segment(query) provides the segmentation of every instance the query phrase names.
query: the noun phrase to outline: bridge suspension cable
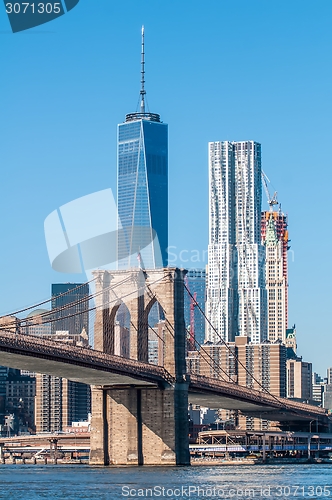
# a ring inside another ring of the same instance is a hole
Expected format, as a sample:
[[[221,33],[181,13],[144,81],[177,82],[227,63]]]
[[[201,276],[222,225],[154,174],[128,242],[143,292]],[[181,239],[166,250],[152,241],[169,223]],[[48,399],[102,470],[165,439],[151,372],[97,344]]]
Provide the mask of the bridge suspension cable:
[[[99,306],[95,305],[86,309],[75,312],[66,316],[51,318],[41,324],[47,324],[70,318],[99,309],[102,309],[111,304],[115,304],[120,301],[138,293],[144,292],[145,284],[139,287],[126,294],[108,301],[103,303]],[[82,298],[75,302],[71,302],[59,308],[51,310],[46,313],[40,315],[41,318],[53,315],[66,309],[69,309],[81,303],[88,302],[92,298],[94,298],[110,290],[114,290],[118,286],[122,285],[126,282],[131,280],[131,276],[114,285],[110,285],[102,290],[97,294],[93,294],[90,296]],[[10,328],[16,327],[17,321],[15,321],[0,325],[0,331]],[[40,325],[40,322],[28,322],[27,326],[36,326]],[[164,276],[151,283],[153,285],[163,280]],[[24,322],[29,321],[28,317],[18,321]]]
[[[209,353],[205,352],[206,356],[211,359],[211,360],[213,364],[212,366],[211,363],[207,362],[210,367],[213,371],[217,367],[218,371],[222,371],[229,380],[231,379],[230,376],[222,367],[218,366],[217,362]],[[150,298],[155,298],[157,301],[157,298],[155,294],[151,289],[149,285],[147,283],[146,287],[147,287]],[[166,317],[165,319],[165,323],[174,331],[174,327]],[[171,336],[174,338],[174,333],[172,333],[172,331],[167,328]],[[195,339],[195,344],[196,344],[200,347],[202,347],[200,343]],[[223,377],[221,378],[225,381],[226,381]],[[189,334],[187,327],[186,330]]]
[[[207,351],[204,351],[204,355],[212,361],[212,364],[205,359],[205,360],[209,366],[214,371],[222,371],[228,379],[229,382],[235,383],[230,374],[225,371],[220,365],[217,360],[212,357]],[[200,348],[200,349],[205,347],[201,344],[195,339],[195,345]],[[221,377],[223,381],[227,381],[222,377]],[[217,374],[220,375],[220,374],[221,373]]]
[[[206,350],[204,354],[206,362],[212,370],[218,373],[219,371],[219,376],[223,373],[226,378],[226,380],[222,375],[221,378],[223,381],[227,382],[235,383],[230,374],[225,370],[218,364],[217,360],[212,357]],[[276,400],[279,401],[277,397],[272,394],[265,388],[259,382],[243,364],[236,355],[231,349],[225,342],[221,337],[221,339],[224,343],[231,352],[234,357],[238,362],[246,371],[253,380],[268,394]],[[151,299],[154,298],[157,300],[156,294],[152,291],[149,285],[147,283],[146,287],[149,295]],[[207,319],[205,315],[200,307],[198,303],[191,294],[185,284],[184,285],[189,294],[195,302],[205,319]],[[166,316],[165,322],[174,332],[174,328]],[[195,344],[200,348],[204,347],[195,338]],[[167,328],[173,338],[174,338],[174,334]],[[156,331],[153,329],[157,336],[160,338]],[[211,324],[212,328],[217,332]]]
[[[91,300],[102,294],[123,284],[131,278],[129,277],[116,284],[111,286],[109,286],[97,293],[95,293],[85,296],[80,297],[78,300],[70,302],[61,306],[42,313],[37,316],[42,320],[47,320],[42,322],[42,324],[50,323],[85,313],[95,309],[96,308],[91,308],[78,311],[68,316],[62,316],[54,318],[55,315],[67,309],[71,309],[82,304],[87,303]],[[61,298],[75,291],[83,286],[95,281],[94,279],[88,282],[81,285],[69,291],[51,298],[43,302],[43,304],[50,302],[55,299]],[[22,327],[22,323],[29,323],[25,326],[36,326],[40,324],[40,321],[36,322],[37,323],[31,322],[31,318],[23,318],[19,320]],[[17,320],[14,320],[7,323],[3,323],[0,327],[0,330],[6,327],[11,327],[17,324]],[[7,317],[12,317],[19,312],[13,313]],[[28,309],[24,309],[18,312],[26,311]]]
[[[253,380],[257,383],[258,386],[262,388],[263,392],[265,392],[275,399],[276,401],[280,402],[278,397],[270,393],[270,391],[264,387],[262,383],[260,383],[247,367],[242,363],[238,357],[235,352],[232,351],[230,347],[225,341],[207,317],[196,300],[195,300],[190,291],[184,283],[183,285],[189,295],[196,303],[196,305],[198,309],[214,331],[220,340],[225,346],[232,354],[238,363],[245,371],[251,378]]]
[[[33,305],[20,310],[9,313],[5,315],[0,316],[0,318],[3,317],[15,316],[31,309],[35,309],[41,306],[50,302],[55,298],[60,298],[72,293],[94,281],[95,281],[95,278],[87,282],[80,284],[76,287],[75,288],[51,298],[47,299],[43,301]]]

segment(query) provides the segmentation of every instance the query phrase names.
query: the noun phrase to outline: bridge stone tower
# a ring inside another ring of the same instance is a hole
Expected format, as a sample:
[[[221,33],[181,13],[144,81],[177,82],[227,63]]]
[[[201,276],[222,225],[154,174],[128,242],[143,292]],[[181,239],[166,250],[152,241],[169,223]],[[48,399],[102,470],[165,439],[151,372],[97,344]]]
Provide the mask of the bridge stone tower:
[[[190,464],[188,436],[188,385],[185,360],[186,350],[186,336],[184,320],[184,289],[183,282],[186,271],[175,268],[165,268],[155,270],[95,271],[96,285],[96,316],[94,332],[94,348],[110,354],[114,354],[115,337],[115,318],[121,303],[125,303],[131,315],[130,340],[130,358],[144,363],[148,363],[148,314],[157,300],[165,313],[165,327],[163,337],[163,366],[169,375],[162,386],[153,385],[138,380],[132,384],[111,386],[93,387],[92,394],[92,411],[90,463],[97,465],[184,465]]]

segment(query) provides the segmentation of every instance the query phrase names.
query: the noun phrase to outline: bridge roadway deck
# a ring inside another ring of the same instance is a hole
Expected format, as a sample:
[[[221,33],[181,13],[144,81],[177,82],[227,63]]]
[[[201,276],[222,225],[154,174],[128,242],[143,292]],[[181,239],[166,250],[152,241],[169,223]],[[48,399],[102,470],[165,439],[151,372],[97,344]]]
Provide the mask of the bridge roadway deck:
[[[276,397],[267,393],[248,388],[229,382],[192,374],[190,375],[189,398],[189,402],[212,408],[235,409],[239,410],[247,415],[275,421],[304,420],[316,420],[328,422],[327,411],[322,408],[289,400],[285,398]]]
[[[0,365],[58,376],[91,385],[104,386],[144,386],[148,387],[163,386],[174,381],[168,372],[162,367],[104,353],[91,349],[79,347],[31,336],[0,331]],[[212,408],[234,409],[239,410],[246,414],[277,421],[290,420],[310,420],[314,419],[327,422],[328,418],[325,410],[319,407],[298,403],[244,387],[228,382],[191,374],[189,378],[189,402]]]
[[[152,365],[86,348],[44,339],[33,336],[0,331],[0,365],[52,375],[91,385],[133,385],[154,386],[167,383],[169,375],[163,367]]]

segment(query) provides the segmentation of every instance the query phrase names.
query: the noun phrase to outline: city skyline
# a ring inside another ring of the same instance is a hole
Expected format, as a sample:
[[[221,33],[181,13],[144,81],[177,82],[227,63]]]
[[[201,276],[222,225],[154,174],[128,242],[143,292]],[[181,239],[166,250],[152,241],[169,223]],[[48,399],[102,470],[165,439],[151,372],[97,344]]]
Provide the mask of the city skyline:
[[[207,7],[191,2],[189,13],[185,4],[178,7],[177,16],[171,6],[163,5],[157,9],[147,5],[140,8],[130,1],[118,6],[116,21],[109,30],[113,18],[113,8],[105,3],[103,19],[81,3],[72,13],[52,23],[52,33],[47,27],[17,36],[1,34],[8,49],[1,54],[2,65],[6,70],[2,107],[3,143],[2,147],[3,181],[6,188],[2,200],[2,233],[12,243],[3,249],[2,277],[8,289],[2,301],[2,315],[23,305],[34,303],[48,295],[49,283],[57,281],[82,281],[83,277],[56,274],[50,268],[45,247],[42,226],[45,217],[60,205],[75,198],[115,184],[116,127],[137,91],[137,45],[141,23],[147,25],[152,47],[149,55],[151,68],[148,92],[151,109],[158,105],[158,110],[172,127],[170,131],[170,244],[177,255],[186,250],[183,266],[202,267],[204,251],[207,245],[207,143],[221,137],[227,139],[255,139],[263,145],[264,168],[278,190],[280,200],[291,216],[292,249],[289,255],[289,323],[297,326],[299,350],[304,359],[313,361],[315,371],[322,373],[331,364],[328,353],[322,352],[323,342],[328,341],[331,322],[328,314],[330,270],[325,264],[329,260],[328,245],[318,243],[319,238],[308,238],[308,227],[315,228],[315,235],[325,235],[329,214],[327,186],[316,173],[320,167],[328,173],[322,150],[303,146],[328,141],[330,106],[329,94],[331,73],[326,63],[332,45],[328,23],[332,5],[323,1],[319,12],[307,2],[301,3],[301,10],[285,2],[276,6],[253,2],[236,2],[236,7],[210,2],[216,14],[212,20]],[[240,35],[235,41],[229,23],[225,22],[221,31],[218,19],[232,19],[236,10]],[[0,16],[1,29],[6,32],[8,20]],[[201,261],[186,261],[194,250]],[[183,230],[187,221],[193,222],[194,231]],[[126,43],[118,42],[126,31]],[[14,287],[12,283],[20,283],[19,291]],[[245,46],[248,57],[242,57]],[[22,42],[26,47],[23,58]],[[223,63],[216,67],[215,60]]]

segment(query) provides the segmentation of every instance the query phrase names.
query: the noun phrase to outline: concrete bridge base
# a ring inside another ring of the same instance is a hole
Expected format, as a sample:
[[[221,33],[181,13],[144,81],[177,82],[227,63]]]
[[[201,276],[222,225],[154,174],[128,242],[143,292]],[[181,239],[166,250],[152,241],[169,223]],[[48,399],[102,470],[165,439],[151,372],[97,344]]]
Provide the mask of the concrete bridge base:
[[[184,383],[163,389],[155,388],[136,388],[132,387],[117,389],[93,389],[93,415],[91,427],[91,440],[90,465],[189,465],[188,428],[188,384]]]

